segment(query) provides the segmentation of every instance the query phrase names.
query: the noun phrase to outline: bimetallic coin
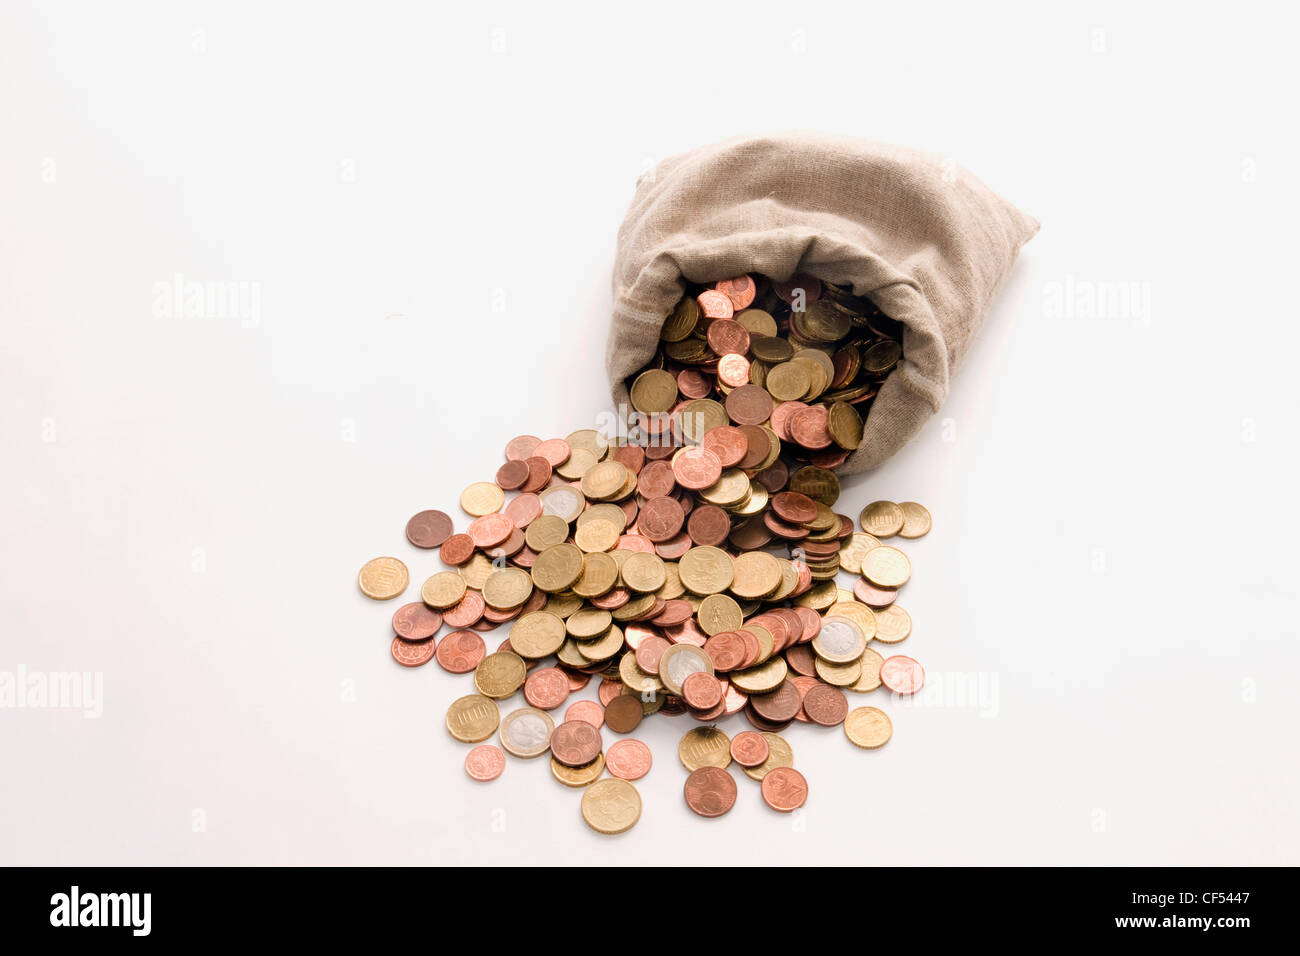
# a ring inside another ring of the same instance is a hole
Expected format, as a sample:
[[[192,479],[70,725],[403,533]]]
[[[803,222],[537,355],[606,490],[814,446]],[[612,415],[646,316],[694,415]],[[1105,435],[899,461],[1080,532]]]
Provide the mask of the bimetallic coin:
[[[727,767],[731,761],[730,746],[730,738],[715,727],[702,727],[690,730],[683,737],[679,744],[678,753],[680,761],[688,771],[693,771],[701,767],[709,766],[721,768]]]
[[[523,707],[509,713],[501,720],[500,737],[502,745],[509,753],[522,758],[533,758],[547,752],[555,725],[551,717],[543,711],[530,707]]]
[[[845,736],[855,745],[865,749],[876,749],[887,743],[892,735],[892,722],[886,713],[876,707],[859,707],[849,712],[844,721]]]
[[[658,660],[658,676],[669,693],[679,697],[683,695],[683,682],[692,673],[703,672],[713,676],[713,665],[711,659],[701,648],[692,644],[678,643],[668,648]]]
[[[499,709],[494,701],[481,695],[473,694],[458,699],[451,704],[446,715],[445,724],[452,736],[461,741],[468,743],[478,743],[490,737],[497,729],[500,720]]]
[[[829,616],[823,619],[821,629],[812,642],[812,648],[818,656],[829,663],[842,664],[859,659],[867,644],[867,640],[859,624],[849,618],[840,616]]]
[[[641,814],[641,799],[635,787],[625,780],[615,777],[596,781],[584,792],[581,803],[581,811],[584,821],[594,830],[602,834],[613,835],[625,832],[635,825]]]
[[[361,569],[358,576],[358,584],[363,594],[375,600],[389,600],[398,596],[404,592],[409,582],[409,573],[406,565],[397,558],[389,557],[380,557],[368,561]]]

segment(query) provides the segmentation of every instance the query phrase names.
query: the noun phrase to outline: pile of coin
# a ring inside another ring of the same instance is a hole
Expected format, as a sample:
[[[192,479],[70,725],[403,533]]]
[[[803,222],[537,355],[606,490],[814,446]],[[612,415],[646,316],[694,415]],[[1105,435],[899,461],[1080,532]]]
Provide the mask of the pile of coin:
[[[622,833],[638,820],[642,802],[632,782],[649,772],[653,757],[646,743],[627,736],[605,748],[602,731],[630,735],[650,715],[691,717],[700,722],[679,744],[686,804],[700,816],[719,817],[734,805],[738,789],[728,767],[734,761],[759,787],[768,807],[789,813],[803,804],[809,789],[781,732],[796,722],[842,728],[853,745],[872,750],[889,741],[893,724],[879,707],[850,708],[844,691],[915,693],[925,673],[911,657],[881,654],[872,645],[898,644],[911,634],[911,618],[894,600],[912,572],[908,556],[880,538],[917,538],[930,530],[930,513],[916,502],[873,501],[854,520],[833,510],[841,491],[833,469],[860,440],[862,423],[854,406],[870,401],[880,377],[898,360],[897,326],[864,301],[810,278],[782,284],[747,276],[688,293],[665,325],[659,354],[631,383],[630,431],[611,438],[592,428],[545,440],[525,434],[510,441],[494,480],[474,482],[461,494],[460,507],[470,519],[462,532],[444,511],[421,511],[407,522],[406,537],[417,549],[437,549],[444,568],[422,582],[420,600],[402,605],[393,616],[392,657],[409,668],[435,660],[449,673],[472,674],[475,691],[452,702],[445,723],[453,737],[471,745],[464,767],[473,780],[492,780],[506,768],[505,753],[484,741],[496,733],[505,752],[522,759],[547,755],[556,781],[583,790],[581,816],[599,833]],[[410,573],[398,558],[380,557],[363,566],[358,582],[366,596],[384,601],[405,593]],[[715,723],[742,712],[753,728],[729,737]],[[509,636],[490,654],[482,635],[507,622]],[[598,676],[598,699],[568,700]],[[526,704],[502,715],[499,704],[521,690]],[[856,576],[851,590],[836,583],[840,570]]]

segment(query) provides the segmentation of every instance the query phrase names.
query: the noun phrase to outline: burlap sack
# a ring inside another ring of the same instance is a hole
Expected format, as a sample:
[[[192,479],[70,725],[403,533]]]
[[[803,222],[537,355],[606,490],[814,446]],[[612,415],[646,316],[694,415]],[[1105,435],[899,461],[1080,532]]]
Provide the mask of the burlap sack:
[[[861,445],[838,470],[851,474],[879,466],[911,439],[947,397],[951,375],[966,352],[998,286],[1011,267],[1021,245],[1036,233],[1038,224],[952,162],[916,151],[865,141],[810,133],[724,141],[665,160],[642,179],[619,232],[614,274],[614,311],[605,360],[614,399],[620,408],[628,406],[626,379],[653,357],[663,321],[684,292],[683,279],[700,283],[756,272],[780,281],[804,272],[870,297],[885,314],[904,323],[903,359],[881,387],[867,417]]]

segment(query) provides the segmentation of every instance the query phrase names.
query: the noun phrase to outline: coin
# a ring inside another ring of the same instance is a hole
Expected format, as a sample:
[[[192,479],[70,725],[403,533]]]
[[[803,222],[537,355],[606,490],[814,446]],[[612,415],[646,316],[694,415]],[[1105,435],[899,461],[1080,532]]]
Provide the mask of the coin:
[[[524,683],[524,695],[529,704],[541,710],[552,710],[563,704],[571,692],[569,680],[564,672],[553,666],[539,669],[528,675]]]
[[[510,631],[510,642],[515,652],[526,658],[540,659],[556,652],[563,643],[566,635],[566,625],[564,620],[547,610],[542,610],[521,615],[513,624]]]
[[[726,813],[734,806],[737,795],[737,787],[734,779],[728,771],[714,766],[704,766],[696,769],[689,774],[684,785],[684,795],[687,806],[698,815],[711,818],[721,816]]]
[[[641,799],[635,787],[625,780],[613,777],[598,781],[587,788],[582,797],[581,810],[584,821],[594,830],[603,834],[613,835],[625,832],[635,825],[641,815]]]
[[[765,803],[773,809],[782,812],[791,812],[806,803],[808,792],[807,780],[799,772],[791,767],[778,767],[773,769],[762,778],[762,796]]]
[[[500,720],[499,709],[493,700],[473,693],[453,701],[447,712],[445,723],[451,735],[462,742],[477,743],[486,739],[497,729]]]
[[[682,682],[682,697],[690,707],[699,710],[711,710],[722,702],[723,694],[722,684],[710,673],[703,671],[690,673]]]
[[[565,722],[578,720],[586,722],[598,729],[602,727],[604,718],[604,709],[602,705],[593,700],[579,700],[566,709],[564,716]]]
[[[463,629],[450,632],[437,645],[436,656],[439,664],[450,673],[467,673],[475,669],[485,654],[485,645],[481,636],[473,631]]]
[[[632,732],[641,722],[643,715],[642,703],[639,697],[621,695],[614,698],[606,705],[604,713],[604,722],[613,732],[622,734]]]
[[[858,663],[860,667],[859,675],[853,683],[846,685],[847,689],[860,693],[870,692],[881,686],[880,671],[884,658],[876,651],[869,647],[864,652]]]
[[[434,636],[442,624],[442,615],[430,609],[421,602],[412,602],[402,606],[393,614],[392,625],[396,635],[408,641],[422,641]]]
[[[404,592],[409,582],[409,573],[405,564],[396,558],[390,557],[379,557],[365,563],[358,574],[358,584],[363,594],[375,600],[388,600],[396,597]]]
[[[875,639],[881,643],[890,644],[900,643],[910,635],[912,625],[910,616],[907,611],[897,604],[893,604],[876,612],[877,630]]]
[[[556,760],[568,767],[578,767],[590,763],[601,751],[601,736],[599,730],[584,720],[566,721],[557,726],[551,736],[550,747]]]
[[[468,776],[477,781],[486,782],[496,779],[501,775],[505,767],[505,756],[499,748],[491,745],[480,745],[471,749],[465,757],[465,769]]]
[[[859,707],[849,712],[844,721],[844,730],[847,737],[854,745],[866,749],[876,749],[886,744],[892,735],[892,723],[889,717],[880,709],[873,707]]]
[[[669,693],[679,697],[683,695],[683,681],[692,673],[703,672],[713,676],[713,667],[711,659],[701,648],[691,644],[679,643],[665,650],[658,663],[658,676]]]
[[[666,412],[670,410],[675,402],[678,394],[676,379],[668,372],[656,368],[640,374],[634,382],[630,390],[630,397],[633,407],[638,411],[647,413]]]
[[[505,498],[504,493],[500,487],[491,482],[476,482],[467,487],[462,493],[460,499],[460,505],[463,511],[473,516],[482,516],[499,511],[504,504]]]
[[[912,539],[922,537],[930,531],[932,524],[932,519],[930,513],[924,506],[914,502],[902,502],[899,506],[904,516],[904,524],[898,533],[902,538]]]
[[[606,767],[613,776],[630,781],[642,778],[649,772],[652,764],[652,754],[650,748],[637,739],[623,739],[612,744],[606,753]]]
[[[435,651],[435,642],[430,639],[416,642],[403,639],[399,636],[395,636],[392,640],[390,647],[391,655],[397,663],[407,667],[415,667],[423,665],[433,658]]]
[[[538,757],[547,751],[554,728],[554,723],[551,717],[543,711],[530,707],[522,707],[511,712],[501,719],[500,729],[499,733],[502,745],[512,755],[523,758]]]
[[[910,561],[902,551],[888,546],[883,546],[869,550],[863,559],[862,576],[872,584],[881,588],[897,588],[906,583],[910,576],[911,570]]]
[[[703,727],[689,730],[679,742],[678,755],[681,762],[689,772],[705,766],[724,768],[731,762],[730,747],[730,739],[726,734],[714,727]]]
[[[454,527],[451,518],[440,510],[426,510],[418,513],[408,520],[405,530],[406,537],[410,543],[417,547],[428,549],[439,547],[452,534]]]
[[[572,587],[582,575],[584,564],[583,553],[575,546],[564,542],[539,552],[531,572],[532,580],[536,587],[549,593],[555,593]]]
[[[918,662],[908,656],[896,655],[885,659],[881,665],[880,676],[881,682],[890,690],[897,694],[903,695],[912,694],[920,690],[924,683],[924,669]]]
[[[760,733],[753,731],[743,731],[732,738],[730,746],[730,753],[734,761],[743,768],[752,768],[760,766],[769,756],[769,744],[766,738]]]
[[[902,507],[891,501],[880,500],[869,504],[860,512],[859,522],[863,530],[878,538],[894,536],[903,528],[905,517]]]
[[[596,758],[588,764],[573,768],[567,767],[552,757],[550,761],[550,769],[556,780],[568,787],[577,788],[587,787],[601,776],[605,767],[604,754],[598,754]]]
[[[761,781],[768,773],[777,768],[793,766],[793,753],[787,741],[777,733],[764,731],[760,734],[767,743],[769,748],[768,758],[756,767],[743,767],[745,773],[752,779]]]
[[[825,726],[834,726],[844,721],[848,710],[848,703],[843,693],[835,687],[819,683],[809,687],[802,704],[804,711],[812,722]]]
[[[476,665],[474,680],[476,688],[482,695],[495,699],[502,699],[510,696],[523,685],[527,671],[524,661],[518,655],[508,651],[501,651],[486,656]]]

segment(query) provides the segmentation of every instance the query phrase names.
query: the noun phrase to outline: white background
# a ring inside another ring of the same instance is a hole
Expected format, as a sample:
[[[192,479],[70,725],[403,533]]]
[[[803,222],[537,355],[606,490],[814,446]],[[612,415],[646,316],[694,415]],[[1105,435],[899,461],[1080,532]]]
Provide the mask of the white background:
[[[4,863],[1150,863],[1298,863],[1297,630],[1295,301],[1297,166],[1292,33],[1253,3],[1205,15],[1182,4],[1140,13],[1132,5],[716,4],[302,4],[6,4],[0,18],[0,521],[0,670],[103,672],[103,717],[66,710],[0,710]],[[492,476],[512,435],[564,435],[606,406],[602,360],[614,236],[637,176],[658,158],[725,136],[796,128],[830,130],[923,148],[960,162],[1044,224],[1003,288],[940,416],[879,472],[846,483],[841,512],[880,497],[928,503],[935,531],[908,547],[917,571],[902,600],[916,626],[903,650],[924,662],[936,690],[914,707],[871,695],[895,720],[895,738],[882,752],[858,752],[838,732],[797,725],[788,734],[812,795],[797,819],[767,811],[747,777],[731,815],[707,822],[685,810],[675,746],[690,719],[651,719],[638,733],[656,754],[637,829],[616,840],[591,834],[543,762],[514,761],[491,786],[468,782],[441,718],[469,678],[396,667],[387,652],[393,609],[360,596],[354,575],[368,557],[394,553],[410,563],[414,588],[440,564],[402,538],[410,513],[454,506],[464,484]],[[154,285],[243,281],[260,296],[256,320],[157,314]],[[1133,308],[1089,305],[1089,294],[1134,289]],[[966,680],[984,693],[971,703],[941,692]]]

